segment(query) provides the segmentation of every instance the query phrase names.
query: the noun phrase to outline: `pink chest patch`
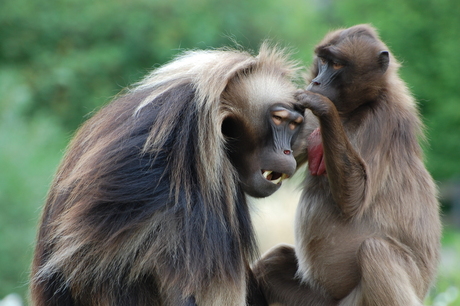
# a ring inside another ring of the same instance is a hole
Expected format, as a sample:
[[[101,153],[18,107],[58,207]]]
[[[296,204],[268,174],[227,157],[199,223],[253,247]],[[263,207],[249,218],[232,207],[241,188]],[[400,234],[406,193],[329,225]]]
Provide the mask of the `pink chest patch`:
[[[310,173],[315,176],[326,175],[326,169],[324,157],[324,152],[322,142],[321,133],[319,127],[312,132],[308,138],[308,165]]]

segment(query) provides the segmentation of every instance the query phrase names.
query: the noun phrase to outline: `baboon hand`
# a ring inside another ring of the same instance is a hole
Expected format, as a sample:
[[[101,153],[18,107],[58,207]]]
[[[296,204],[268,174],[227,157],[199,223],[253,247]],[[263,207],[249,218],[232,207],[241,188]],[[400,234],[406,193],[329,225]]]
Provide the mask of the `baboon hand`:
[[[314,115],[318,117],[322,117],[330,114],[335,111],[336,113],[336,108],[332,101],[326,97],[322,95],[305,90],[298,90],[295,95],[296,100],[304,107],[310,109]]]

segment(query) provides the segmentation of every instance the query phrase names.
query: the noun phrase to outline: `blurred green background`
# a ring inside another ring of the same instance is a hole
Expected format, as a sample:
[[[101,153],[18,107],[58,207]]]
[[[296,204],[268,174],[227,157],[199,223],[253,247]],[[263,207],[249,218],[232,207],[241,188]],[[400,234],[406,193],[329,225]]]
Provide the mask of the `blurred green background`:
[[[361,23],[371,23],[378,28],[382,38],[402,63],[401,75],[418,99],[429,140],[425,146],[426,165],[440,186],[445,228],[443,240],[443,257],[437,282],[426,301],[427,305],[460,305],[460,186],[460,89],[460,1],[456,0],[264,0],[225,1],[209,0],[0,0],[0,299],[10,293],[18,293],[26,301],[28,273],[38,218],[52,177],[66,146],[74,131],[96,109],[107,102],[124,87],[137,81],[151,69],[169,60],[182,49],[223,47],[237,42],[247,49],[256,50],[263,39],[269,38],[296,51],[294,57],[308,65],[311,61],[313,47],[329,30]],[[283,196],[283,190],[273,202],[261,202],[264,211],[255,214],[259,229],[271,222],[272,234],[259,230],[262,252],[275,243],[292,239],[292,216],[296,200]]]

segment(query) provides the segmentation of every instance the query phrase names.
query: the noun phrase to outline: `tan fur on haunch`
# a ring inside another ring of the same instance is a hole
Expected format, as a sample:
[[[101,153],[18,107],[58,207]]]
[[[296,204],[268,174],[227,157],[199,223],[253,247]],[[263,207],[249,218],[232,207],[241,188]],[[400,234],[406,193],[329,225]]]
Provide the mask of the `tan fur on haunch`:
[[[282,93],[280,98],[292,104],[298,67],[283,50],[263,44],[257,56],[234,50],[188,51],[156,70],[101,110],[82,126],[70,144],[53,182],[43,212],[32,269],[31,288],[32,304],[37,306],[64,305],[192,305],[192,296],[198,305],[245,305],[247,268],[257,252],[248,209],[237,172],[227,156],[227,141],[222,133],[222,121],[231,115],[243,120],[249,136],[258,135],[251,116],[266,111],[268,101],[253,98],[266,89],[260,85],[269,82],[273,91]],[[240,95],[243,101],[234,101]]]

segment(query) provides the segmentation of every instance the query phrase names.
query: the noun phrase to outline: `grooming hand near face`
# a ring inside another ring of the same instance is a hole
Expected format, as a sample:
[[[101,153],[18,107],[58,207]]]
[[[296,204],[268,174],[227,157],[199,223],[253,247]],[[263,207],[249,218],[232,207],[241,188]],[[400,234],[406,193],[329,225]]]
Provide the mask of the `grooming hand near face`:
[[[294,148],[299,163],[309,161],[309,174],[306,178],[296,217],[296,247],[282,246],[269,251],[255,266],[254,271],[270,303],[278,302],[284,305],[381,305],[389,306],[420,305],[435,277],[439,254],[441,229],[435,184],[424,166],[421,147],[418,142],[422,136],[422,128],[415,102],[404,83],[397,74],[398,64],[378,37],[374,29],[366,25],[360,25],[329,33],[315,49],[316,58],[311,71],[312,76],[307,90],[298,92],[298,101],[307,108],[304,120],[308,123],[312,114],[319,120],[318,129],[311,127],[302,131]]]

